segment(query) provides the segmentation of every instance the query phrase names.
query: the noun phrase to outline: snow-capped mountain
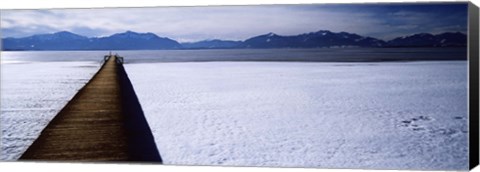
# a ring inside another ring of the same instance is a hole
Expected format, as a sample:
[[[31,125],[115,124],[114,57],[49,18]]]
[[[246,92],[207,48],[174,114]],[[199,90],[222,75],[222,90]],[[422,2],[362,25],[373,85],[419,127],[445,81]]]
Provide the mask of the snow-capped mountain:
[[[264,35],[257,36],[246,40],[242,45],[243,47],[248,48],[312,48],[335,47],[379,47],[384,46],[385,42],[381,40],[369,37],[365,37],[355,34],[344,32],[335,33],[330,31],[324,30],[319,30],[321,31],[307,33],[293,36],[281,36],[273,33],[269,33]]]
[[[51,34],[42,34],[21,38],[8,38],[2,39],[2,46],[3,50],[7,50],[11,49],[16,50],[44,50],[48,49],[61,50],[75,50],[80,47],[84,47],[88,45],[89,38],[69,32],[63,31],[64,32],[59,32]]]
[[[92,45],[91,49],[100,49],[109,50],[107,49],[116,50],[146,50],[169,49],[177,49],[182,48],[180,44],[174,40],[167,38],[158,36],[152,33],[139,33],[128,31],[123,33],[119,33],[106,37],[97,38],[93,38]]]
[[[61,39],[68,40],[83,40],[88,39],[87,37],[75,34],[70,32],[64,31],[60,32],[57,32],[53,34],[46,34],[34,35],[30,37],[28,37],[26,38],[32,39],[36,39],[44,41],[55,40],[63,40]]]
[[[291,37],[281,36],[274,33],[269,33],[267,34],[266,34],[250,38],[244,41],[241,45],[241,47],[246,48],[278,48],[291,47],[291,45],[295,42],[291,42],[294,41]]]
[[[157,38],[161,38],[154,34],[149,32],[147,33],[138,33],[131,31],[125,31],[127,32],[114,34],[108,37],[112,38],[133,39],[141,39],[148,40]]]
[[[467,37],[465,34],[458,32],[453,33],[451,32],[444,33],[435,35],[427,33],[414,34],[409,36],[399,37],[387,42],[387,46],[392,47],[463,47],[467,45]]]

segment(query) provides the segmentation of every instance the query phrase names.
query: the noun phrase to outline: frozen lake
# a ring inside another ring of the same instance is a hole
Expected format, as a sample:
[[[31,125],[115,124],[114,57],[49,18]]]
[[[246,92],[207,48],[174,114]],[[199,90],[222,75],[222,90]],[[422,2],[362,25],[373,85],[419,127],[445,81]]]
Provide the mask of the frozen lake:
[[[99,68],[99,64],[94,62],[16,62],[8,61],[1,64],[1,83],[0,88],[1,92],[0,101],[0,124],[2,132],[1,135],[1,160],[17,160],[23,153],[38,136],[43,129],[49,122],[67,103],[76,94],[79,89],[85,85]]]
[[[462,59],[463,51],[447,49],[431,54],[432,49],[422,49],[417,53],[408,53],[401,49],[379,49],[379,51],[354,49],[348,50],[246,50],[124,51],[118,53],[126,58],[125,67],[139,99],[165,164],[254,166],[344,168],[455,170],[464,170],[468,169],[467,82],[467,61],[435,61],[455,58]],[[28,147],[53,117],[95,73],[105,52],[92,51],[88,52],[2,52],[1,71],[1,160],[16,160]],[[352,60],[400,60],[404,62],[324,62],[338,58],[349,61],[349,54],[359,54]],[[407,61],[410,54],[429,61]],[[443,58],[435,59],[437,54],[444,54]]]
[[[467,64],[464,60],[443,62],[356,63],[306,63],[284,62],[222,62],[127,64],[126,69],[146,116],[165,164],[304,167],[339,168],[461,170],[468,169],[467,124]]]

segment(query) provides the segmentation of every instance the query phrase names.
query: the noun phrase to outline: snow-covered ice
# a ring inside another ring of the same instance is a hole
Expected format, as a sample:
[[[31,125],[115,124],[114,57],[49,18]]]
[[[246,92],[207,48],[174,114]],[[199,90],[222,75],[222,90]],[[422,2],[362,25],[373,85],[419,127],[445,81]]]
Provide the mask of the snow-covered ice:
[[[256,166],[343,168],[458,170],[468,170],[467,125],[467,61],[447,61],[442,62],[345,63],[255,62],[152,63],[126,64],[125,66],[155,138],[157,146],[165,164]]]
[[[26,62],[16,61],[11,63],[7,61],[2,61],[1,68],[1,99],[0,103],[1,107],[0,122],[2,132],[1,135],[1,160],[17,160],[21,155],[39,135],[41,131],[49,122],[66,104],[77,92],[82,87],[83,87],[99,68],[99,64],[95,62]]]

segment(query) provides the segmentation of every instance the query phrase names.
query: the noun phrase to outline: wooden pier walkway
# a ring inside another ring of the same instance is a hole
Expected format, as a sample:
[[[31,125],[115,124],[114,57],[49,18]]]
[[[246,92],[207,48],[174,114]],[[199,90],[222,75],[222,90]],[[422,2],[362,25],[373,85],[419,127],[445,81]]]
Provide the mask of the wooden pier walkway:
[[[20,160],[24,160],[85,161],[123,161],[162,162],[151,133],[135,94],[121,63],[124,59],[116,56],[106,56],[106,61],[101,68],[94,76],[55,117],[42,132],[38,139],[33,143],[21,157]]]

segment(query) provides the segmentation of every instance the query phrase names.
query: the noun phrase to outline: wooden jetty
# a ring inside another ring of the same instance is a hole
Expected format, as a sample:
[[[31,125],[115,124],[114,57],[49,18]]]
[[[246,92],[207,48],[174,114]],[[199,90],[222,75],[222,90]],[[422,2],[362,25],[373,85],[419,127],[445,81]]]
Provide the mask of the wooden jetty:
[[[132,86],[123,67],[123,58],[116,55],[105,56],[105,61],[101,68],[93,77],[54,118],[41,133],[41,134],[19,159],[22,160],[85,161],[123,161],[162,162],[160,155],[155,145],[151,131],[145,119],[141,108]]]

